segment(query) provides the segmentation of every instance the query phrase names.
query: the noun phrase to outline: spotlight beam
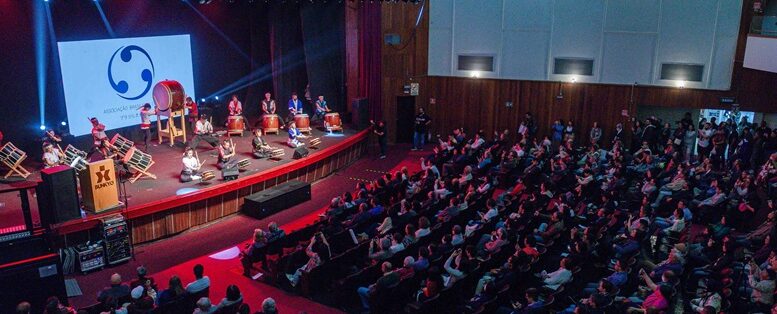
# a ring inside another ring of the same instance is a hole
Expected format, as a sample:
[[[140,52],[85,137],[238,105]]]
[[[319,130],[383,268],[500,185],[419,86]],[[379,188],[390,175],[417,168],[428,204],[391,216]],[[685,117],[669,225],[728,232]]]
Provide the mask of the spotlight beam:
[[[234,49],[243,57],[250,62],[250,56],[246,53],[232,40],[222,31],[213,23],[202,13],[188,1],[182,1],[189,7],[198,15],[213,29]]]
[[[38,89],[38,100],[40,125],[44,125],[45,121],[46,80],[47,62],[45,30],[46,28],[45,11],[43,2],[36,2],[33,9],[34,21],[35,52],[37,85]]]
[[[95,0],[93,1],[97,9],[106,28],[109,34],[112,38],[115,38],[116,36],[104,12],[99,1]]]

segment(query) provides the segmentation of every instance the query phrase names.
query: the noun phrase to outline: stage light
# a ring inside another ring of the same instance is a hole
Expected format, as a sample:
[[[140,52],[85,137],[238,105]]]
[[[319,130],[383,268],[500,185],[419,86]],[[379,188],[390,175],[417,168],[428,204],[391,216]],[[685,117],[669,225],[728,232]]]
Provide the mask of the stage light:
[[[684,80],[677,80],[675,83],[676,87],[681,88],[681,89],[685,87],[686,85],[686,81]]]
[[[46,128],[46,126],[44,125],[40,125],[39,129],[40,127],[40,130],[45,130]]]
[[[215,96],[215,100],[219,100],[219,96]]]
[[[205,98],[201,98],[201,102],[204,103],[205,102]]]
[[[60,126],[65,126],[68,124],[64,121],[63,120],[60,124],[62,125]]]

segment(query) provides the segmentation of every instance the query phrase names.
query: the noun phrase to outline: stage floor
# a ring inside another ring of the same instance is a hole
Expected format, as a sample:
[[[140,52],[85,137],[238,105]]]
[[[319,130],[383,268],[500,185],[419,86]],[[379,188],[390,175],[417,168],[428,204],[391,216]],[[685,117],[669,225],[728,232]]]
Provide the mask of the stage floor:
[[[127,202],[130,208],[139,205],[176,195],[194,192],[200,189],[224,183],[221,177],[221,173],[216,166],[218,152],[218,148],[211,148],[206,142],[201,142],[197,150],[200,158],[204,163],[202,171],[212,170],[216,171],[216,179],[204,183],[194,182],[180,183],[179,178],[182,166],[181,159],[185,147],[181,142],[171,147],[166,143],[161,145],[154,140],[149,150],[155,164],[148,170],[157,176],[157,179],[143,177],[134,183],[125,183],[127,195]],[[282,131],[278,135],[273,134],[265,135],[265,139],[271,146],[285,149],[285,155],[277,162],[264,159],[260,160],[254,158],[251,152],[251,141],[253,137],[248,131],[242,136],[231,136],[238,151],[234,158],[240,160],[246,158],[252,161],[246,170],[240,173],[241,177],[270,169],[291,162],[294,150],[286,145],[287,133]],[[21,203],[17,192],[0,194],[0,234],[17,231],[19,227],[25,225],[21,210]],[[314,127],[309,138],[319,137],[322,141],[318,149],[310,149],[310,154],[316,154],[318,150],[328,147],[341,141],[358,132],[347,128],[341,133],[330,133]],[[40,180],[40,163],[31,163],[24,165],[33,173],[26,180]],[[30,192],[30,200],[33,219],[35,226],[39,223],[37,204],[34,193]],[[0,183],[0,189],[13,185],[13,183]],[[120,200],[124,202],[124,197],[120,195]],[[109,131],[109,137],[114,135]]]

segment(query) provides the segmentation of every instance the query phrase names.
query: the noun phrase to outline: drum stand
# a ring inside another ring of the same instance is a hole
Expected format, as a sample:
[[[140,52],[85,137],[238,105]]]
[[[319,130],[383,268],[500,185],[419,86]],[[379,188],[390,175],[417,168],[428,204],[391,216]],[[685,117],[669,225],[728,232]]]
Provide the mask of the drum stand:
[[[167,137],[169,140],[169,145],[171,148],[174,144],[176,138],[181,137],[184,144],[187,142],[186,135],[186,124],[184,110],[179,110],[177,111],[171,111],[167,121],[167,127],[163,129],[161,120],[162,115],[157,115],[157,125],[158,141],[160,145],[163,143],[163,137]],[[181,126],[180,129],[177,127],[175,122],[176,118],[179,118]]]
[[[22,151],[15,147],[12,143],[9,142],[5,145],[4,145],[2,150],[3,154],[0,159],[5,166],[9,168],[9,170],[3,178],[6,179],[15,173],[22,177],[26,179],[31,173],[22,166],[21,164],[27,157],[26,153]],[[4,155],[6,151],[10,151],[8,155]]]
[[[131,183],[133,183],[139,179],[144,176],[146,176],[153,179],[157,179],[156,175],[155,175],[147,170],[154,164],[154,160],[150,161],[146,169],[141,169],[138,167],[134,165],[128,165],[130,169],[136,170],[135,174],[130,177],[128,181]]]

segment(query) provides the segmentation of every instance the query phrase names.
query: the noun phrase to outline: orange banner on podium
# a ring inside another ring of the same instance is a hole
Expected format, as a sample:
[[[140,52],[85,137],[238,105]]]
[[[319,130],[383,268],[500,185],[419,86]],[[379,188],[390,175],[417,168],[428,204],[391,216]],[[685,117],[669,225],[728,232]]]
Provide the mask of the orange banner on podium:
[[[119,206],[118,193],[118,180],[113,159],[105,159],[87,164],[86,170],[79,173],[80,184],[82,197],[85,209],[95,213],[98,213]]]

